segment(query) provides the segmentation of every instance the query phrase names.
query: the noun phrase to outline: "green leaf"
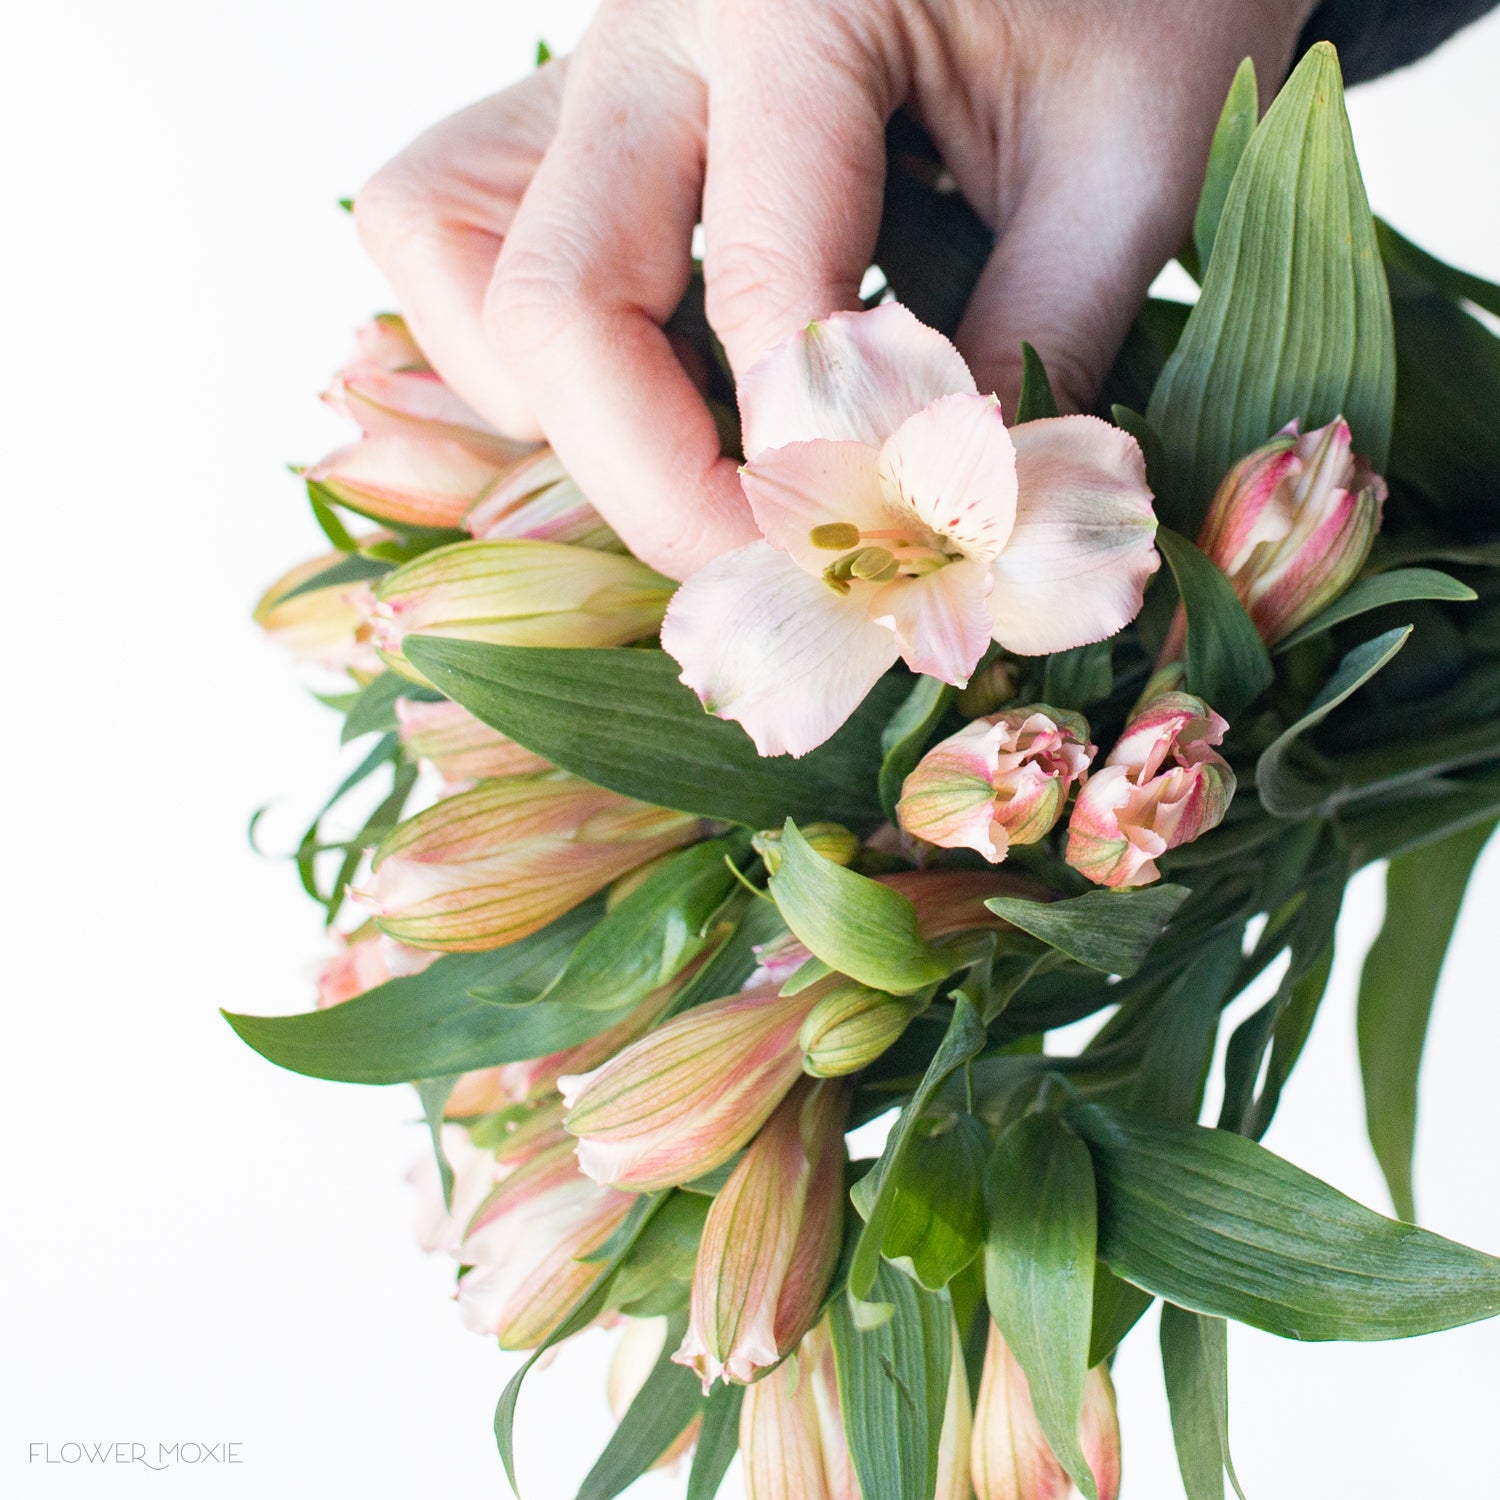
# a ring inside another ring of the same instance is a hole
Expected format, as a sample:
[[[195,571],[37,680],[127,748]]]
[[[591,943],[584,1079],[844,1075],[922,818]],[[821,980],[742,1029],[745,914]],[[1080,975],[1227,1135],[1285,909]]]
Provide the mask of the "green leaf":
[[[416,1084],[437,1165],[445,1208],[451,1212],[454,1180],[453,1170],[442,1145],[441,1133],[446,1106],[460,1075],[454,1074],[441,1077],[420,1080]]]
[[[602,1311],[609,1281],[614,1271],[661,1205],[664,1195],[644,1195],[639,1197],[608,1242],[610,1257],[601,1267],[599,1276],[563,1322],[535,1349],[506,1385],[497,1404],[493,1425],[498,1449],[513,1492],[519,1495],[514,1468],[514,1424],[516,1407],[526,1377],[551,1348],[589,1326]]]
[[[1412,851],[1500,816],[1500,773],[1465,778],[1445,778],[1443,789],[1408,801],[1398,801],[1395,806],[1376,805],[1340,819],[1340,826],[1348,843],[1354,868]]]
[[[1225,201],[1199,299],[1152,395],[1147,414],[1163,442],[1165,465],[1159,490],[1159,512],[1178,530],[1195,535],[1209,497],[1228,468],[1295,417],[1315,428],[1343,413],[1351,425],[1355,446],[1383,472],[1390,440],[1396,368],[1389,296],[1345,110],[1336,51],[1321,42],[1307,52],[1245,147]]]
[[[1387,1182],[1398,1218],[1415,1221],[1412,1166],[1416,1126],[1419,1072],[1431,1009],[1447,951],[1472,871],[1496,825],[1492,820],[1392,860],[1386,873],[1386,908],[1383,926],[1365,959],[1358,995],[1358,1042],[1369,1138]]]
[[[657,1361],[578,1491],[576,1500],[612,1500],[653,1465],[705,1407],[701,1383],[695,1372],[671,1360],[681,1339],[669,1336]]]
[[[1327,986],[1333,958],[1335,933],[1344,889],[1343,878],[1333,878],[1307,887],[1291,900],[1296,910],[1285,935],[1291,952],[1288,967],[1271,999],[1241,1024],[1230,1039],[1225,1062],[1225,1090],[1218,1127],[1260,1139],[1271,1122],[1284,1085],[1301,1052]],[[1272,1048],[1269,1066],[1264,1059],[1267,1047]],[[1258,1095],[1255,1084],[1264,1076]]]
[[[704,1408],[702,1426],[693,1459],[684,1500],[713,1500],[739,1447],[739,1422],[745,1387],[720,1384],[711,1392]]]
[[[912,1140],[892,1179],[891,1204],[881,1251],[889,1261],[906,1261],[919,1282],[930,1290],[940,1290],[975,1259],[985,1240],[982,1187],[985,1163],[994,1145],[988,1128],[974,1116],[962,1114],[930,1135]]]
[[[1065,705],[1082,711],[1108,698],[1114,687],[1113,653],[1114,641],[1107,640],[1050,655],[1044,661],[1042,697],[1046,703]]]
[[[327,539],[339,552],[354,553],[358,548],[358,543],[340,520],[332,502],[332,497],[318,485],[312,482],[306,482],[306,491],[314,518]]]
[[[1329,808],[1338,801],[1337,788],[1324,774],[1308,775],[1297,770],[1293,755],[1303,737],[1386,665],[1406,643],[1413,627],[1396,627],[1350,650],[1305,712],[1262,752],[1256,766],[1256,789],[1263,807],[1274,816],[1286,818],[1306,817]]]
[[[1377,217],[1375,224],[1377,240],[1385,263],[1420,279],[1448,298],[1471,302],[1500,318],[1500,285],[1445,263],[1403,236],[1389,224]]]
[[[580,941],[566,966],[541,999],[546,1003],[612,1011],[633,1003],[671,980],[701,951],[707,939],[706,927],[736,883],[725,858],[744,854],[749,842],[741,835],[704,842],[672,856],[604,917]]]
[[[1215,237],[1234,176],[1259,120],[1257,81],[1253,61],[1247,56],[1237,69],[1215,130],[1193,227],[1193,238],[1201,268],[1206,269],[1210,264]]]
[[[1044,364],[1034,348],[1023,340],[1021,344],[1023,368],[1021,385],[1012,425],[1059,416],[1059,411]]]
[[[535,53],[534,66],[539,68],[551,60],[553,55],[545,39],[538,39]]]
[[[1109,1358],[1122,1340],[1139,1321],[1155,1300],[1151,1295],[1114,1275],[1105,1264],[1096,1260],[1094,1276],[1094,1292],[1088,1361],[1090,1369]]]
[[[985,902],[989,910],[1072,959],[1093,969],[1127,978],[1135,974],[1190,892],[1182,886],[1163,884],[1126,891],[1092,891],[1069,899],[1048,903],[1015,897],[995,897]]]
[[[875,788],[882,757],[879,736],[905,686],[899,677],[878,684],[847,724],[825,744],[797,761],[787,757],[761,758],[740,725],[705,714],[694,694],[677,680],[677,663],[660,651],[628,648],[564,649],[501,646],[431,637],[413,637],[404,644],[405,653],[433,683],[475,715],[549,761],[596,784],[657,805],[761,828],[778,828],[788,815],[806,821],[831,820],[866,828],[880,817]]]
[[[1087,1104],[1068,1111],[1068,1121],[1089,1144],[1099,1187],[1099,1254],[1119,1276],[1188,1310],[1234,1320],[1292,1339],[1368,1341],[1415,1336],[1484,1319],[1500,1313],[1500,1260],[1374,1213],[1243,1136],[1200,1127],[1170,1124]]]
[[[1221,1319],[1205,1317],[1166,1302],[1162,1309],[1160,1332],[1161,1355],[1176,1450],[1188,1500],[1223,1500],[1223,1480],[1226,1469],[1240,1500],[1245,1498],[1234,1472],[1228,1441],[1227,1325]]]
[[[1264,643],[1226,575],[1193,544],[1166,527],[1158,527],[1157,542],[1176,579],[1187,620],[1187,688],[1231,721],[1270,684],[1275,673]]]
[[[1002,1135],[985,1175],[985,1196],[989,1225],[985,1245],[985,1283],[989,1311],[1026,1375],[1037,1418],[1054,1454],[1089,1500],[1097,1500],[1097,1486],[1078,1441],[1091,1332],[1096,1232],[1095,1179],[1088,1148],[1055,1114],[1035,1112],[1019,1121]]]
[[[902,1162],[918,1121],[952,1073],[979,1054],[986,1044],[988,1034],[969,998],[960,994],[944,1038],[931,1059],[922,1080],[887,1137],[881,1157],[850,1194],[866,1224],[858,1236],[850,1262],[848,1284],[851,1299],[868,1305],[857,1310],[862,1321],[873,1322],[880,1316],[869,1303],[870,1294],[876,1285],[884,1240],[894,1207],[895,1185],[899,1179]]]
[[[1438,570],[1425,568],[1408,568],[1377,574],[1357,581],[1343,595],[1314,618],[1279,642],[1274,650],[1279,654],[1352,618],[1387,605],[1412,600],[1473,601],[1477,596],[1472,588]]]
[[[904,895],[817,854],[789,818],[784,828],[781,865],[769,882],[769,889],[788,927],[813,954],[835,969],[867,985],[897,994],[912,993],[946,976],[950,964],[920,935],[915,908]]]
[[[829,1309],[844,1427],[864,1500],[906,1500],[934,1493],[939,1445],[951,1365],[952,1311],[947,1294],[928,1291],[900,1272],[882,1264],[874,1288],[893,1312],[877,1327],[859,1326],[846,1299],[835,1298]]]
[[[338,587],[381,577],[391,570],[388,564],[363,557],[356,554],[342,558],[279,597],[278,604],[301,595],[327,588]]]
[[[277,1065],[308,1076],[353,1083],[388,1084],[435,1077],[543,1056],[590,1039],[621,1019],[629,1007],[615,1011],[523,1002],[545,990],[587,928],[597,920],[600,902],[592,902],[560,918],[534,935],[496,951],[444,955],[420,974],[395,979],[330,1009],[279,1017],[224,1014],[230,1025],[252,1048]],[[472,990],[507,990],[517,1004],[503,1005],[473,998]]]
[[[915,767],[933,734],[956,694],[956,689],[936,678],[920,676],[881,734],[882,759],[878,783],[881,806],[887,818],[893,822],[903,782]]]
[[[411,682],[396,673],[388,671],[375,678],[362,689],[347,715],[341,735],[341,743],[346,744],[363,735],[371,733],[392,733],[396,731],[395,702],[403,697],[421,701],[439,701],[442,695]]]

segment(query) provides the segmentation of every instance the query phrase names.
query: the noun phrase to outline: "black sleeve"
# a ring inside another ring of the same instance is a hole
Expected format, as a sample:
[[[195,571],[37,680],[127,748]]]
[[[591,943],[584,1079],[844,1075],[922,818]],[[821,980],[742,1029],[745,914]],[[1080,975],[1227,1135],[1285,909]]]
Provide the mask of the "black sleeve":
[[[1324,0],[1306,25],[1299,42],[1298,55],[1319,40],[1331,40],[1339,50],[1345,83],[1350,85],[1369,80],[1415,61],[1438,47],[1458,30],[1491,10],[1500,0]]]

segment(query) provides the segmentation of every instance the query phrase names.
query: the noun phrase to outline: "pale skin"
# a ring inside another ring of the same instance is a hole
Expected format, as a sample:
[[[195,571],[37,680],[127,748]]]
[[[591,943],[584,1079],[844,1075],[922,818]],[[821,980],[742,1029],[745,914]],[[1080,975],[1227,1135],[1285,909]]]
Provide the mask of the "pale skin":
[[[903,107],[926,126],[964,195],[999,238],[956,336],[981,388],[1014,405],[1023,338],[1039,349],[1065,406],[1087,407],[1154,276],[1187,237],[1217,114],[1239,60],[1254,58],[1265,104],[1283,76],[1314,0],[604,0],[577,51],[432,128],[377,173],[356,197],[357,226],[431,361],[458,393],[505,433],[547,439],[597,506],[642,559],[676,578],[759,535],[707,407],[661,329],[689,283],[693,226],[704,224],[707,313],[737,374],[809,320],[856,306],[880,216],[885,122]]]

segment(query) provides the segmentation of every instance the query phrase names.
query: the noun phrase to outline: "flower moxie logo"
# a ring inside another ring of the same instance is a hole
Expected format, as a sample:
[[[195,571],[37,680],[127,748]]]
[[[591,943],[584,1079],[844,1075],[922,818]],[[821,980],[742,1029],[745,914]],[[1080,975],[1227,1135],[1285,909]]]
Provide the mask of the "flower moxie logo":
[[[29,1462],[33,1464],[108,1466],[121,1467],[139,1465],[158,1471],[181,1465],[238,1465],[244,1462],[241,1442],[219,1441],[189,1441],[146,1443],[116,1440],[111,1442],[67,1441],[55,1446],[49,1442],[32,1442],[29,1446]]]

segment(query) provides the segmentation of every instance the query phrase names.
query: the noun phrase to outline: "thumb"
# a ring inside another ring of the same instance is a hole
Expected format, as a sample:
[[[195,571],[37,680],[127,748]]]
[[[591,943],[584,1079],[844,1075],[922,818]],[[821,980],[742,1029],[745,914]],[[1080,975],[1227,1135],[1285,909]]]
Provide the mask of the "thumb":
[[[1097,140],[1072,152],[1037,161],[978,281],[957,334],[957,343],[969,362],[981,391],[996,391],[1006,412],[1013,412],[1021,384],[1022,340],[1031,343],[1043,360],[1060,407],[1065,411],[1085,410],[1092,403],[1154,277],[1180,244],[1191,220],[1191,197],[1169,192],[1160,174],[1142,170],[1154,159],[1151,152],[1100,151]]]

